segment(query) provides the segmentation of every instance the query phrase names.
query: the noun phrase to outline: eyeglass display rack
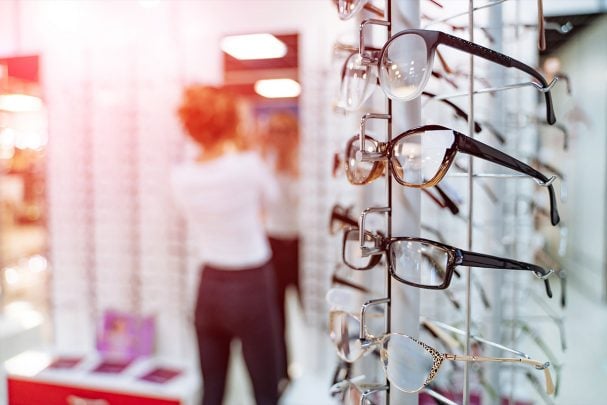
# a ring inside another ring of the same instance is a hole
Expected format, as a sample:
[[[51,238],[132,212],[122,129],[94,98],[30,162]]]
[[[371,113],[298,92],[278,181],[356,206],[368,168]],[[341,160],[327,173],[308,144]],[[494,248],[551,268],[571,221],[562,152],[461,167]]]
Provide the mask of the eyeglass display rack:
[[[481,221],[489,221],[499,235],[509,237],[508,252],[512,257],[533,261],[520,246],[533,238],[533,219],[526,212],[522,212],[516,203],[512,204],[501,203]],[[489,277],[484,278],[491,293],[493,306],[488,311],[488,315],[477,320],[490,325],[487,332],[490,338],[498,342],[504,342],[504,313],[506,309],[499,297],[508,296],[512,302],[507,309],[511,312],[510,318],[521,317],[520,309],[529,301],[517,291],[521,283],[505,283],[504,275],[499,271]],[[424,301],[428,295],[423,293],[424,300],[420,301],[419,292],[406,290],[406,297],[401,297],[402,287],[392,289],[390,275],[386,270],[386,294],[389,301],[387,307],[386,334],[393,330],[416,336],[420,314],[420,303],[424,310]],[[386,235],[419,235],[424,203],[419,206],[420,194],[415,190],[404,190],[404,196],[418,202],[417,207],[409,201],[404,208],[400,192],[393,192],[391,176],[386,176],[386,199],[389,210],[387,214]],[[470,157],[466,176],[468,187],[468,212],[465,216],[466,233],[468,250],[472,248],[474,231],[478,226],[474,201],[483,197],[472,194],[482,181],[488,183],[504,182],[499,187],[509,191],[513,188],[516,193],[533,197],[533,187],[522,185],[522,181],[508,179],[520,176],[497,173],[490,169],[485,173],[475,170]],[[407,104],[404,118],[401,109],[398,114],[391,114],[394,107],[389,99],[385,102],[389,118],[387,126],[387,140],[394,133],[399,133],[398,129],[408,129],[420,123],[419,100]],[[399,10],[391,11],[396,5],[396,1],[386,1],[388,27],[388,36],[405,28],[397,19],[401,12],[406,11],[408,25],[415,21],[411,16],[419,15],[420,2],[404,1],[399,4]],[[471,310],[479,281],[473,278],[470,271],[466,271],[465,306],[466,355],[470,352],[470,337],[473,321]],[[471,62],[467,70],[468,82],[468,135],[474,136],[476,80],[474,66]],[[503,19],[498,1],[488,5],[490,9],[489,26],[498,28],[498,37],[493,39],[496,43],[502,41]],[[518,152],[520,143],[533,145],[537,135],[537,128],[531,127],[510,136]],[[524,104],[536,105],[534,97],[524,99],[515,91],[511,91],[510,98],[516,114],[524,114]],[[499,97],[490,101],[497,106],[487,119],[506,127],[503,111],[504,101]],[[462,401],[466,404],[470,403],[470,387],[468,363],[465,364]],[[386,403],[416,403],[410,396],[404,397],[394,389],[386,398]],[[475,26],[474,20],[475,8],[473,2],[469,1],[468,26]],[[499,380],[498,372],[494,367],[489,374],[489,380],[492,385],[497,385]],[[510,85],[496,89],[496,93],[518,87],[526,87],[529,83],[521,82],[521,85]],[[511,331],[509,342],[515,347],[520,339]],[[506,394],[512,401],[515,395],[513,387],[509,393],[502,393],[502,399]],[[470,42],[474,42],[474,30],[469,30]],[[368,196],[358,195],[364,201],[373,200]],[[510,284],[509,295],[504,294],[505,286]],[[552,403],[550,398],[543,396],[544,403]],[[515,24],[515,34],[518,41],[518,29]],[[515,385],[513,373],[510,386]],[[411,302],[417,300],[419,304],[411,306]],[[490,72],[500,76],[500,72]],[[375,187],[371,193],[379,191]],[[520,5],[516,8],[520,14]],[[518,242],[518,235],[522,236]]]
[[[68,52],[57,48],[45,58],[45,69],[51,75],[69,75],[71,82],[49,82],[45,84],[51,112],[47,167],[49,212],[50,257],[53,268],[50,309],[53,322],[53,346],[60,351],[89,351],[95,348],[96,333],[105,310],[112,309],[143,315],[155,315],[157,355],[189,359],[193,344],[188,332],[190,321],[188,316],[193,300],[192,280],[195,276],[188,234],[169,198],[164,198],[171,166],[183,149],[184,142],[172,115],[158,116],[157,111],[166,109],[167,99],[176,98],[185,80],[178,71],[170,72],[168,67],[151,63],[152,59],[165,52],[178,52],[177,48],[169,50],[143,45],[141,50],[126,57],[127,48],[110,50],[131,63],[114,64],[105,57],[108,51],[102,47],[78,48]],[[170,76],[174,83],[158,84],[157,75]],[[81,61],[73,66],[65,66],[66,58]]]

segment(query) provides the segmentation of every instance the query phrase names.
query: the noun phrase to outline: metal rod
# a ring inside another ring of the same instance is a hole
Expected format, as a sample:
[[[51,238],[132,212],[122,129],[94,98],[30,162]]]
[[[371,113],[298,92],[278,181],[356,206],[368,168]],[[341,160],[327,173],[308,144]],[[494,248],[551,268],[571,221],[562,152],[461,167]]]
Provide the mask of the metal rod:
[[[522,178],[529,178],[529,176],[524,174],[511,174],[491,173],[455,173],[451,174],[448,174],[444,177],[467,177],[469,176],[481,178]]]
[[[468,250],[472,250],[473,234],[473,195],[474,183],[473,158],[470,154],[469,158],[468,173],[468,219],[467,228],[468,240],[467,246]],[[465,354],[470,356],[470,346],[471,338],[470,334],[471,324],[471,278],[472,276],[470,267],[466,267],[466,295],[465,340]],[[474,86],[474,57],[470,53],[469,62],[468,105],[468,130],[471,137],[474,137],[474,97],[475,93]],[[470,401],[470,368],[468,362],[465,363],[464,371],[463,404],[469,405]],[[470,42],[474,42],[474,0],[469,0],[468,21]]]
[[[538,83],[533,81],[516,83],[497,87],[474,90],[473,94],[493,93],[510,90],[512,89],[526,87],[533,87],[539,91],[544,93],[552,89],[556,85],[558,81],[558,77],[555,77],[549,84],[547,87],[543,87]],[[454,93],[439,95],[432,97],[432,99],[439,100],[443,100],[460,97],[468,96],[470,92],[462,92],[458,93]]]
[[[386,333],[391,333],[392,329],[391,324],[392,308],[391,306],[392,302],[391,275],[388,268],[386,268],[385,275],[385,288],[388,299],[386,303],[386,308],[385,327]],[[392,176],[388,175],[386,178],[386,197],[388,206],[390,209],[387,213],[386,235],[390,238],[392,237]],[[392,135],[392,100],[387,97],[387,133],[386,138],[388,142],[391,141]],[[390,38],[392,34],[392,7],[391,0],[386,0],[386,16],[389,24],[387,27],[387,37]],[[390,381],[386,378],[387,393],[385,396],[385,404],[390,405]],[[360,149],[364,150],[362,143]]]
[[[493,2],[479,6],[470,8],[468,11],[455,14],[439,20],[436,20],[426,25],[424,28],[427,28],[431,26],[439,23],[446,22],[452,19],[469,14],[469,26],[471,30],[474,26],[470,24],[470,14],[473,14],[475,11],[495,6],[507,1],[509,0],[498,0]],[[470,35],[471,39],[474,36]]]

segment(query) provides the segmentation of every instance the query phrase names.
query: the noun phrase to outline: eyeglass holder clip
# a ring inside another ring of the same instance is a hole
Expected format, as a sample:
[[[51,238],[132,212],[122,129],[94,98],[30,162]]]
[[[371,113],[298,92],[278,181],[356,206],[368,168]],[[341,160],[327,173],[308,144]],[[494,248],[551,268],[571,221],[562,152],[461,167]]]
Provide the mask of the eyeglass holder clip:
[[[534,179],[538,185],[545,187],[551,186],[557,178],[557,176],[553,176],[550,178],[545,182],[542,181],[537,179]]]
[[[547,280],[554,272],[554,270],[553,269],[549,269],[547,273],[542,275],[535,272],[532,273],[536,276],[535,277],[541,280]]]
[[[559,77],[558,76],[554,76],[553,80],[546,87],[536,82],[531,82],[531,84],[537,88],[540,92],[545,93],[549,92],[557,83],[559,79]]]
[[[359,142],[360,156],[360,160],[364,162],[378,160],[374,158],[373,152],[369,152],[365,150],[366,126],[367,122],[371,119],[379,119],[388,120],[392,119],[390,114],[367,113],[362,116],[360,121]],[[356,159],[359,159],[359,155],[357,151]],[[370,158],[372,160],[366,160]]]
[[[364,247],[365,225],[365,221],[367,214],[376,212],[379,213],[387,213],[391,211],[391,207],[371,207],[364,210],[361,214],[359,220],[359,242],[362,256],[365,257],[377,252],[381,251],[377,245],[377,240],[376,242],[376,246],[372,248]]]
[[[390,27],[391,23],[389,21],[374,19],[368,19],[361,22],[359,29],[359,47],[358,51],[361,57],[361,61],[363,65],[368,65],[376,62],[376,59],[368,56],[365,51],[364,30],[365,25],[378,25],[383,26]]]
[[[384,153],[378,152],[371,152],[362,150],[358,150],[356,153],[355,157],[358,162],[374,162],[384,160],[388,159],[387,158],[387,157]]]
[[[359,338],[362,342],[363,347],[371,345],[373,342],[367,339],[366,338],[365,328],[366,322],[366,317],[367,309],[372,306],[378,305],[385,304],[390,302],[390,297],[385,297],[387,298],[375,299],[366,301],[361,307],[360,314],[360,321]]]

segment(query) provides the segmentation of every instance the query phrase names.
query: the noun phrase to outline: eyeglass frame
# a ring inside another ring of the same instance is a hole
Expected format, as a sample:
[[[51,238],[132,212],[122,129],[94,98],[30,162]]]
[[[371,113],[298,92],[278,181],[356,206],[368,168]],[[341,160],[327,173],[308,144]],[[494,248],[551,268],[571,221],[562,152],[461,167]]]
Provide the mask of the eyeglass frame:
[[[361,22],[359,30],[359,53],[363,59],[363,63],[372,64],[377,64],[378,76],[381,85],[381,71],[380,64],[384,57],[388,48],[392,42],[405,35],[409,34],[413,34],[422,38],[426,44],[427,54],[427,63],[431,70],[434,54],[437,50],[438,45],[444,45],[487,60],[508,68],[515,68],[524,72],[532,76],[539,81],[539,84],[535,83],[537,89],[544,93],[546,106],[546,114],[548,123],[552,125],[556,122],[556,118],[553,106],[550,90],[550,86],[544,77],[536,70],[530,66],[511,57],[491,49],[463,39],[440,31],[421,29],[405,29],[391,36],[388,40],[382,47],[378,58],[370,58],[364,44],[364,27],[369,24],[389,26],[390,22],[378,20],[370,19]],[[419,93],[423,90],[429,76],[426,73],[426,77],[422,82]],[[403,101],[415,98],[419,95],[414,96]]]
[[[342,244],[342,259],[345,265],[354,270],[368,270],[377,265],[385,252],[388,269],[391,276],[398,281],[404,284],[419,288],[437,290],[448,289],[457,266],[465,266],[492,269],[517,270],[530,271],[539,279],[544,281],[547,297],[553,298],[548,278],[555,272],[551,269],[547,270],[537,265],[512,259],[463,250],[452,246],[428,239],[416,237],[397,237],[385,238],[367,231],[363,233],[374,242],[374,248],[362,250],[364,256],[371,256],[368,265],[361,267],[353,267],[346,258],[346,243],[353,239],[348,239],[348,235],[355,232],[360,234],[361,230],[354,228],[344,229]],[[427,285],[405,280],[397,274],[391,258],[390,251],[392,244],[401,241],[410,241],[428,244],[438,248],[447,254],[447,265],[443,282],[439,285]]]
[[[418,389],[414,391],[407,391],[400,388],[397,384],[393,383],[398,389],[404,392],[411,393],[419,392],[434,380],[444,360],[458,361],[477,362],[521,363],[533,366],[535,369],[544,371],[546,382],[546,392],[550,395],[554,393],[554,384],[549,370],[550,362],[542,362],[532,359],[527,355],[521,352],[496,344],[522,357],[517,358],[489,357],[472,355],[461,355],[449,353],[443,353],[427,344],[417,339],[405,334],[393,332],[386,333],[381,336],[376,337],[366,334],[366,328],[364,314],[364,309],[370,305],[382,304],[390,301],[389,297],[385,299],[370,301],[362,305],[360,319],[348,311],[332,311],[332,316],[341,313],[352,318],[360,323],[361,341],[361,355],[369,351],[372,346],[382,345],[380,352],[382,363],[387,378],[388,378],[386,364],[384,360],[386,350],[383,346],[386,339],[392,336],[399,336],[407,338],[418,344],[432,356],[434,363],[425,380],[424,384]]]
[[[390,172],[395,173],[394,163],[392,159],[394,154],[392,146],[407,136],[427,131],[451,131],[454,136],[453,144],[446,151],[441,164],[433,178],[420,184],[408,183],[397,176],[393,176],[398,183],[404,186],[416,188],[422,188],[436,185],[442,180],[453,163],[458,152],[464,153],[508,168],[531,177],[540,185],[548,188],[551,208],[551,222],[555,227],[560,221],[556,196],[552,183],[556,180],[556,175],[549,178],[529,165],[503,152],[455,130],[436,124],[429,124],[407,130],[387,142],[374,141],[379,145],[380,152],[369,152],[365,150],[365,141],[369,136],[365,134],[365,129],[363,125],[358,135],[360,159],[364,161],[374,162],[387,159]],[[348,149],[357,136],[355,136],[348,141],[346,149],[346,162],[348,162]],[[345,165],[347,173],[349,165]]]
[[[340,88],[343,84],[346,74],[348,63],[352,57],[359,55],[358,48],[351,47],[343,44],[341,50],[349,51],[349,55],[344,60],[340,73]],[[441,98],[437,100],[440,101],[454,109],[455,114],[467,122],[468,119],[468,114],[455,104],[448,100]],[[430,74],[437,79],[442,80],[454,87],[456,89],[460,88],[454,81],[447,76],[433,69]],[[369,96],[366,97],[358,107],[349,109],[337,104],[337,107],[347,111],[352,111],[360,109]],[[379,55],[381,49],[375,48],[367,48],[367,50],[373,54]],[[478,122],[474,121],[475,132],[477,133],[482,131],[482,127]],[[435,99],[438,96],[424,90],[421,94]],[[378,76],[374,84],[379,87],[381,87]],[[446,65],[446,62],[440,62],[443,63]]]

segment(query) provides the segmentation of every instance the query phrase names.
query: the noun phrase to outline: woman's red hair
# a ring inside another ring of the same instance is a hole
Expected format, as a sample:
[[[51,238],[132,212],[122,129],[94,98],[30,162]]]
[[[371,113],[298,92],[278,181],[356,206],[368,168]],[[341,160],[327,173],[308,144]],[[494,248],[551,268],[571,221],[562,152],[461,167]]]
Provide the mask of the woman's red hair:
[[[185,88],[182,95],[182,99],[177,112],[183,127],[190,137],[203,147],[208,148],[220,142],[227,140],[236,140],[238,136],[239,119],[237,98],[227,90],[217,87],[195,84]]]

